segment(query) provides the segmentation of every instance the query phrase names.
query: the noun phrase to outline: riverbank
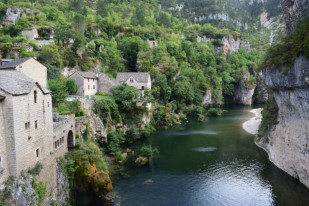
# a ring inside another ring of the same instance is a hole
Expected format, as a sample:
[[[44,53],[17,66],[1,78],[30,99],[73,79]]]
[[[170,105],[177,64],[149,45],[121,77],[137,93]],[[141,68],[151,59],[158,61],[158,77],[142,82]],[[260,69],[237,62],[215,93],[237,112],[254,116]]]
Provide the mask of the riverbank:
[[[250,119],[242,124],[243,129],[247,132],[253,135],[257,135],[258,134],[258,130],[261,123],[262,117],[261,113],[262,109],[263,108],[257,108],[259,109],[254,109],[250,111],[250,112],[254,114],[255,116]]]

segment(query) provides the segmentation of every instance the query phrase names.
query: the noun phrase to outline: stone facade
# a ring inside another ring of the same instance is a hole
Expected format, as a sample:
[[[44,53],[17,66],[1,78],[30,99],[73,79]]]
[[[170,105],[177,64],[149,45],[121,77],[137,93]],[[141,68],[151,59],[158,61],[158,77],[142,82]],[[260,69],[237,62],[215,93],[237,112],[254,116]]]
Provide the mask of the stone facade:
[[[0,186],[9,176],[17,178],[22,171],[32,167],[40,161],[43,165],[43,169],[39,176],[40,180],[46,182],[49,190],[57,188],[56,158],[64,155],[68,150],[68,148],[73,147],[75,143],[75,120],[74,116],[70,116],[58,118],[56,122],[53,121],[52,104],[52,98],[49,90],[39,82],[43,82],[47,87],[47,69],[35,60],[31,58],[30,59],[14,60],[6,64],[5,68],[0,67],[0,149]]]
[[[39,37],[38,30],[34,28],[27,28],[29,29],[24,29],[21,33],[22,35],[26,37],[26,38],[30,40],[34,40]]]
[[[0,66],[0,70],[15,70],[20,72],[26,75],[31,78],[34,82],[38,82],[41,87],[46,88],[47,88],[47,68],[36,60],[32,58],[21,58],[23,59],[18,59],[12,60]]]
[[[72,74],[69,78],[75,80],[78,87],[77,95],[84,96],[90,96],[94,95],[98,92],[104,92],[109,93],[113,86],[114,87],[123,84],[127,84],[136,88],[143,93],[145,89],[151,89],[152,84],[150,74],[147,72],[122,72],[117,74],[116,80],[111,80],[106,74],[102,73],[97,74],[93,72],[83,72],[79,71]]]
[[[77,95],[86,96],[90,96],[95,95],[98,91],[98,78],[94,72],[83,72],[79,71],[74,73],[68,78],[75,80],[76,83],[78,87]]]
[[[119,84],[127,84],[136,88],[142,92],[146,89],[148,89],[150,90],[152,85],[151,80],[150,74],[147,72],[124,72],[122,73],[118,73],[116,78],[116,82]]]

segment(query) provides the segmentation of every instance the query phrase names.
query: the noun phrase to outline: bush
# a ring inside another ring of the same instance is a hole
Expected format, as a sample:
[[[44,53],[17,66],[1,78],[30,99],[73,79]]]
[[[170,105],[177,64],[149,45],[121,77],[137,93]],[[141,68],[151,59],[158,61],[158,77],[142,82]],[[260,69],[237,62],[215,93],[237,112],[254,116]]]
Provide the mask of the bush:
[[[140,150],[140,154],[145,157],[152,158],[156,157],[158,154],[159,156],[159,152],[158,148],[154,147],[153,147],[150,145],[143,145]]]
[[[109,154],[116,155],[120,150],[120,144],[124,142],[125,139],[124,139],[123,135],[119,132],[115,130],[111,130],[113,131],[108,132],[107,136],[108,140],[108,144],[107,145],[106,150]]]
[[[273,96],[271,94],[261,113],[262,115],[262,121],[258,133],[259,131],[259,136],[263,136],[269,132],[273,125],[279,124],[278,123],[277,117],[278,119],[278,107],[276,102]]]
[[[294,33],[282,39],[281,43],[280,43],[269,48],[267,55],[264,62],[261,66],[261,68],[271,67],[270,68],[281,66],[284,66],[290,68],[293,66],[295,60],[298,56],[303,55],[307,58],[309,59],[309,19],[299,23],[296,27]]]
[[[215,117],[220,116],[222,116],[225,111],[226,110],[223,110],[219,108],[209,108],[207,114],[209,116]]]
[[[130,144],[134,143],[134,141],[137,141],[135,140],[140,139],[141,136],[139,128],[138,128],[135,126],[131,126],[129,130],[126,132],[125,137],[125,141]]]
[[[39,174],[41,171],[43,167],[42,163],[39,162],[38,161],[34,167],[29,169],[28,172],[30,174],[35,176],[39,175]]]

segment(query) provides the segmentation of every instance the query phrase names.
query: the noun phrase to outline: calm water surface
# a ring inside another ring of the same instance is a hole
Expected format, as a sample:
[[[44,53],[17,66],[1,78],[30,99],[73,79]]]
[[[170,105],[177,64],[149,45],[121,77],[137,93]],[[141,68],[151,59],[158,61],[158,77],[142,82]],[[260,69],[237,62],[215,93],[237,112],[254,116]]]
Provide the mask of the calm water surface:
[[[241,124],[254,115],[248,111],[252,109],[248,107],[231,107],[223,118],[209,118],[203,123],[192,122],[155,133],[148,141],[160,149],[160,156],[152,168],[129,168],[130,177],[114,180],[114,189],[121,197],[121,206],[128,206],[202,206],[266,206],[270,205],[291,206],[304,206],[309,205],[309,190],[297,181],[278,169],[269,161],[266,153],[262,150],[255,146],[253,136],[245,132],[242,128]]]

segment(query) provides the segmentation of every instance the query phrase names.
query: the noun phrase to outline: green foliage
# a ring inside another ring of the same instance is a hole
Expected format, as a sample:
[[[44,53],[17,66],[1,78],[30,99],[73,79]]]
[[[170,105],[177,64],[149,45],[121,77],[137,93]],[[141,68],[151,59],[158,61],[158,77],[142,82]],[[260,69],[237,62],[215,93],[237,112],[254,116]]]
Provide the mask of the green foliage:
[[[109,154],[116,155],[120,150],[120,144],[124,142],[125,140],[123,134],[120,132],[115,130],[111,130],[107,135],[108,140],[108,144],[107,145],[106,150]]]
[[[97,95],[95,100],[94,109],[95,113],[99,115],[101,119],[102,119],[105,126],[111,126],[113,125],[121,122],[121,117],[118,108],[118,106],[115,101],[111,97],[107,96]]]
[[[65,85],[66,83],[66,91],[67,91],[69,95],[73,95],[76,94],[76,93],[78,90],[77,84],[76,84],[75,80],[69,79],[67,79]]]
[[[139,128],[138,128],[135,126],[131,126],[127,132],[126,131],[125,137],[125,141],[130,144],[135,143],[133,142],[137,140],[140,139],[141,136]]]
[[[88,141],[90,137],[90,129],[89,122],[86,126],[86,127],[83,134],[82,133],[83,139],[84,141]]]
[[[266,103],[261,113],[262,115],[262,121],[258,132],[260,137],[263,136],[267,136],[267,135],[271,130],[274,125],[278,124],[278,108],[277,104],[273,95],[269,95],[268,101]]]
[[[39,174],[41,171],[43,167],[42,163],[38,162],[37,162],[34,167],[29,169],[28,172],[30,174],[35,176],[39,175]]]
[[[309,59],[309,35],[308,37],[309,29],[309,20],[302,21],[304,22],[299,22],[295,29],[294,33],[288,36],[284,37],[280,43],[270,47],[268,51],[264,62],[261,67],[262,68],[270,67],[271,68],[282,66],[284,67],[291,68],[293,65],[295,60],[298,56],[303,55]]]
[[[42,205],[47,191],[46,189],[46,185],[43,182],[39,181],[41,182],[36,183],[38,182],[34,182],[34,190],[38,198],[37,201],[36,205],[37,204],[39,206],[41,206]]]
[[[99,194],[104,194],[112,190],[112,186],[111,181],[107,172],[107,168],[102,152],[98,146],[94,142],[90,141],[82,142],[84,141],[79,141],[77,145],[77,149],[71,152],[66,155],[66,161],[58,161],[61,165],[65,165],[65,173],[69,178],[72,187],[74,184],[74,189],[80,192],[89,192]]]
[[[140,94],[138,90],[134,87],[125,84],[112,88],[112,93],[119,110],[123,117],[123,120],[130,120],[137,121],[140,119],[139,115],[142,114],[138,111],[142,109],[137,106],[137,102],[139,98]]]
[[[221,116],[222,116],[225,111],[226,110],[222,110],[221,108],[209,108],[207,111],[207,115],[210,116],[214,117]]]
[[[58,80],[50,79],[49,81],[48,79],[48,84],[50,91],[51,89],[52,94],[52,98],[53,104],[57,105],[62,102],[63,102],[66,97],[67,94],[65,82]]]
[[[154,147],[151,145],[143,145],[140,150],[140,153],[141,155],[149,158],[153,158],[159,155],[159,151],[158,148]]]

